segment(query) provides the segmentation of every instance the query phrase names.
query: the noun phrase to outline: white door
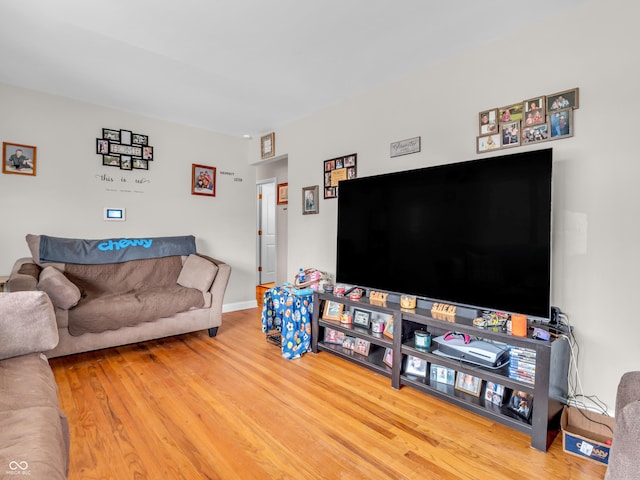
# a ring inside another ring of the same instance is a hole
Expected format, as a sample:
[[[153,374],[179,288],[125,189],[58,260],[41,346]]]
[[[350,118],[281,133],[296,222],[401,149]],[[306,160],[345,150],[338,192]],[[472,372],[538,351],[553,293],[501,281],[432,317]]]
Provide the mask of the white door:
[[[258,249],[259,253],[258,264],[258,284],[262,284],[275,282],[276,278],[276,244],[277,240],[276,229],[276,185],[275,180],[258,185]]]

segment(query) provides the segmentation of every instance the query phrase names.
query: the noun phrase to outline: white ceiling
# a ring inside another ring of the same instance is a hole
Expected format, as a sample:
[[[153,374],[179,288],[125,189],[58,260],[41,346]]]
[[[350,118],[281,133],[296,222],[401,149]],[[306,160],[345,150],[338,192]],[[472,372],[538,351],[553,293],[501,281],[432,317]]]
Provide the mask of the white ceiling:
[[[511,34],[516,46],[525,42],[517,33],[524,26],[584,3],[588,0],[537,0],[533,2],[494,0],[49,0],[0,0],[0,82],[71,98],[232,135],[263,133],[353,96],[405,76],[449,56]]]

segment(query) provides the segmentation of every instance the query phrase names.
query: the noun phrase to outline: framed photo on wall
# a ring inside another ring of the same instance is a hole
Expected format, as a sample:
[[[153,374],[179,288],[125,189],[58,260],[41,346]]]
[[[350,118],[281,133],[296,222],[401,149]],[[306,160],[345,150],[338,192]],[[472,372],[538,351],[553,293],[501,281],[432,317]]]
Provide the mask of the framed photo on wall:
[[[3,161],[2,172],[8,174],[17,174],[35,176],[36,174],[36,152],[37,148],[33,146],[3,142]]]
[[[575,109],[579,108],[579,89],[577,88],[572,89],[559,92],[547,96],[547,111],[549,112],[568,108]]]
[[[554,140],[573,136],[573,110],[570,108],[551,112],[549,116],[550,122],[550,139]]]
[[[302,205],[303,215],[314,214],[319,214],[319,197],[318,199],[319,186],[315,185],[317,186],[303,187],[302,192]]]
[[[288,203],[288,183],[281,183],[277,185],[277,205],[287,205]]]
[[[214,197],[216,196],[216,168],[211,166],[192,164],[192,186],[191,191],[192,195],[200,195]]]
[[[272,132],[268,134],[261,137],[260,145],[261,153],[261,159],[266,159],[275,156],[275,134],[276,133]]]
[[[497,109],[493,109],[485,111],[479,113],[479,134],[482,135],[493,134],[498,132]]]

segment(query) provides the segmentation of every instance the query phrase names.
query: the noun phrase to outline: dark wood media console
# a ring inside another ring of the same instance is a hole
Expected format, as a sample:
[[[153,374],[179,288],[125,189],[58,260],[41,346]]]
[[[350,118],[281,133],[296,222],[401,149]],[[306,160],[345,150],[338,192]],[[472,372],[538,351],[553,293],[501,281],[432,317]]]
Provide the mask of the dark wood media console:
[[[389,378],[394,389],[408,386],[530,435],[532,447],[545,452],[559,431],[559,419],[567,394],[567,382],[569,362],[569,344],[567,339],[561,338],[544,341],[533,339],[529,333],[527,337],[514,336],[499,329],[479,328],[473,325],[473,315],[465,317],[463,312],[444,321],[433,317],[428,302],[419,301],[417,309],[405,310],[393,298],[383,304],[372,303],[365,296],[358,301],[325,293],[315,293],[312,323],[312,349],[314,353],[323,351],[343,358]],[[414,331],[418,329],[427,329],[434,338],[449,331],[467,334],[475,338],[507,345],[511,348],[520,348],[535,351],[535,382],[531,383],[509,377],[509,364],[499,368],[484,367],[436,354],[437,344],[427,349],[414,347]],[[345,305],[345,309],[354,308],[371,312],[375,315],[392,316],[394,321],[393,338],[361,326],[322,319],[323,303],[328,300]],[[520,391],[534,395],[530,422],[522,418],[504,404],[500,407],[484,400],[486,381],[497,383],[512,391]],[[482,389],[478,397],[465,393],[448,384],[430,381],[429,367],[434,364],[482,379]],[[371,345],[368,355],[361,355],[339,345],[324,342],[326,328],[368,341]],[[428,366],[426,377],[403,374],[403,366],[408,355],[426,360]],[[392,366],[388,366],[383,360],[386,350],[391,348]]]

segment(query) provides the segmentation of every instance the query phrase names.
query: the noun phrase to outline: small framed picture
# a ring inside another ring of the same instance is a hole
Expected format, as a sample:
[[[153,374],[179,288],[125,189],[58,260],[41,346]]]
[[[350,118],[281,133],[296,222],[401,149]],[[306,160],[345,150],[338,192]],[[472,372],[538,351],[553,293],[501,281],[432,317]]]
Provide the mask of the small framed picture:
[[[354,350],[355,349],[356,339],[357,338],[353,337],[345,335],[343,339],[342,347],[350,350]]]
[[[340,316],[345,306],[341,303],[329,300],[326,299],[323,314],[323,319],[336,321],[340,321]]]
[[[109,152],[109,141],[104,139],[97,139],[96,153],[99,154],[108,154]]]
[[[498,115],[499,121],[503,123],[513,121],[522,120],[523,116],[523,103],[519,103],[517,104],[513,104],[508,106],[502,107],[498,109]]]
[[[494,382],[487,381],[485,388],[485,401],[489,402],[498,406],[502,406],[503,404],[505,393],[505,387],[501,385]]]
[[[455,386],[456,390],[459,390],[466,393],[479,397],[482,385],[482,381],[479,377],[475,377],[471,375],[467,374],[463,372],[458,372],[457,374]]]
[[[357,338],[355,340],[355,344],[353,349],[355,353],[357,353],[361,355],[367,356],[369,355],[370,347],[370,342],[363,339]]]
[[[372,312],[354,308],[352,314],[353,312],[353,325],[358,325],[369,329]]]
[[[103,165],[108,166],[120,167],[120,156],[110,155],[103,155]]]
[[[508,404],[508,408],[513,411],[518,415],[529,422],[531,418],[531,416],[533,405],[533,395],[523,391],[514,391]]]
[[[385,326],[382,334],[388,337],[393,338],[394,324],[394,316],[389,314],[385,315],[384,314],[379,317],[385,322]]]
[[[500,127],[500,133],[502,141],[502,147],[506,148],[520,145],[520,120],[515,122],[510,122],[502,123]]]
[[[547,101],[547,112],[551,112],[556,110],[560,110],[568,108],[575,109],[579,108],[579,91],[578,87],[573,89],[555,93],[546,97]]]
[[[261,151],[261,159],[269,158],[275,156],[275,134],[276,133],[272,132],[268,134],[261,137],[260,145]]]
[[[120,143],[123,145],[131,145],[132,143],[132,132],[128,130],[120,130]]]
[[[486,135],[477,137],[477,153],[483,153],[487,152],[501,148],[500,140],[500,136],[499,132],[494,134]]]
[[[133,144],[142,145],[148,145],[148,137],[147,135],[137,134],[134,133],[132,136],[132,142]]]
[[[110,140],[110,141],[119,142],[120,140],[120,131],[118,130],[109,129],[103,128],[102,131],[102,135],[103,139]]]
[[[153,160],[153,147],[151,146],[143,146],[142,149],[142,159],[147,160]]]
[[[145,160],[134,156],[133,161],[133,169],[137,169],[148,170],[148,160]]]
[[[498,114],[497,109],[493,109],[485,111],[479,113],[479,134],[482,135],[493,134],[498,132],[498,123],[497,116]]]
[[[392,369],[393,363],[393,351],[391,348],[387,347],[385,350],[383,357],[383,362]]]
[[[324,343],[342,345],[345,335],[344,333],[330,328],[325,328]]]
[[[191,195],[200,195],[214,197],[216,196],[216,168],[214,167],[202,165],[192,164],[192,182]]]
[[[133,166],[132,161],[132,157],[129,155],[121,155],[120,158],[120,169],[123,170],[132,170]]]
[[[522,122],[524,126],[530,126],[537,125],[545,123],[545,116],[542,110],[538,109],[538,110],[526,112],[524,118]]]
[[[277,185],[277,205],[287,205],[288,203],[288,183],[281,183]]]
[[[405,374],[417,376],[426,378],[427,372],[427,360],[416,356],[408,355],[406,359],[405,370]]]
[[[534,112],[541,111],[543,119],[546,105],[545,98],[546,97],[542,96],[523,101],[524,107],[524,113],[525,115],[530,112]]]
[[[435,382],[453,386],[455,382],[456,372],[455,370],[448,368],[435,364],[431,364],[430,371],[430,378],[431,382]]]
[[[549,140],[549,127],[547,123],[541,125],[527,126],[522,126],[521,143],[522,145],[543,142]]]
[[[3,142],[3,159],[2,172],[9,174],[17,174],[35,176],[36,174],[36,147],[32,146]]]
[[[550,112],[549,116],[550,124],[550,139],[554,140],[562,138],[573,137],[573,109],[567,109]]]
[[[303,187],[302,192],[302,203],[303,215],[314,214],[319,214],[319,207],[318,196],[319,186],[315,185],[317,186]]]

